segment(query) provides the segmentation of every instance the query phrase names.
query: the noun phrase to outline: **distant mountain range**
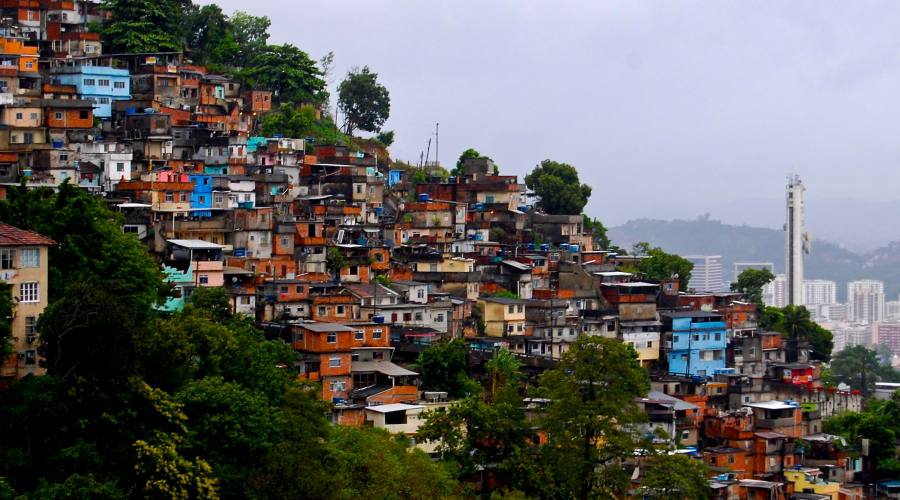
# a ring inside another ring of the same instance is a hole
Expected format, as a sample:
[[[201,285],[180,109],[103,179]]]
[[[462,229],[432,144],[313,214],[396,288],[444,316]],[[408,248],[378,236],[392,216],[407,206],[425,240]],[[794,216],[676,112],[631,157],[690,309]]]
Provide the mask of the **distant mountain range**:
[[[900,218],[895,217],[900,211],[900,200],[890,201],[871,201],[845,198],[807,199],[805,214],[807,230],[816,238],[832,242],[862,255],[876,250],[900,239]],[[672,219],[692,219],[707,213],[726,224],[746,225],[763,228],[781,229],[785,219],[784,200],[772,198],[753,198],[710,204],[687,200],[674,205],[663,202],[649,204],[631,212],[629,219],[665,214]],[[617,220],[613,217],[600,218],[612,226],[626,223],[625,219]]]
[[[671,220],[637,219],[609,229],[609,236],[616,245],[629,250],[634,243],[645,241],[671,252],[681,254],[721,255],[723,259],[723,278],[727,283],[733,279],[733,262],[738,261],[774,262],[777,272],[784,272],[784,234],[782,230],[741,225],[733,225],[706,218],[692,220]],[[886,300],[896,300],[900,291],[900,241],[895,241],[868,253],[857,253],[829,241],[817,237],[812,244],[812,254],[805,257],[805,278],[810,279],[828,279],[838,282],[838,300],[846,300],[846,282],[858,279],[878,279],[885,282]]]

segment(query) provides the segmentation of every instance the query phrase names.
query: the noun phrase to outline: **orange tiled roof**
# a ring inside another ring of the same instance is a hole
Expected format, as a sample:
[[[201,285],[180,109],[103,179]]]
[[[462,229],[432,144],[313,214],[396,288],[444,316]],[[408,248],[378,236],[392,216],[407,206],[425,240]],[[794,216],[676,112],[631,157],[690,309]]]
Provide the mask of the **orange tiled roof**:
[[[13,226],[4,223],[0,223],[0,246],[44,245],[55,245],[55,241],[38,233],[17,228]]]

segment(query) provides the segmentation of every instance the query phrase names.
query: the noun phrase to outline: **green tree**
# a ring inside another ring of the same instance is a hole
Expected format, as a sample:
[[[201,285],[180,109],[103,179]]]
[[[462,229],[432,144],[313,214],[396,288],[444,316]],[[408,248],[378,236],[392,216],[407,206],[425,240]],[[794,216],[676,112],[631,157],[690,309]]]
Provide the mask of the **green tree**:
[[[102,9],[109,13],[109,18],[104,21],[100,28],[105,53],[141,53],[148,52],[181,51],[183,47],[185,27],[182,23],[190,5],[190,1],[182,0],[104,0],[101,4]]]
[[[549,160],[545,160],[525,177],[526,186],[535,192],[539,199],[538,206],[549,214],[581,214],[592,192],[592,187],[580,183],[577,169],[570,165]]]
[[[478,151],[472,148],[470,148],[461,153],[461,154],[458,160],[457,160],[455,168],[450,172],[451,175],[456,176],[460,176],[464,174],[464,164],[466,159],[477,159],[483,157]]]
[[[592,219],[585,214],[583,214],[583,224],[585,231],[591,235],[593,239],[594,249],[610,249],[611,243],[607,233],[607,229],[601,221],[596,218]]]
[[[407,440],[395,438],[382,430],[336,426],[331,429],[328,445],[328,460],[333,466],[330,471],[337,479],[328,497],[349,499],[362,497],[381,498],[443,498],[451,496],[455,485],[447,473],[420,450],[409,448]]]
[[[885,365],[881,363],[876,352],[864,346],[852,346],[842,350],[835,355],[831,362],[831,377],[836,382],[843,382],[855,389],[860,390],[865,398],[870,397],[874,391],[875,383],[879,381],[895,381],[898,373],[889,365]]]
[[[352,69],[338,87],[338,105],[345,117],[345,132],[351,136],[356,129],[372,132],[378,132],[390,114],[390,98],[388,90],[377,81],[377,73],[371,72],[367,65],[360,69]]]
[[[345,265],[345,260],[340,250],[335,247],[329,247],[326,253],[326,262],[327,268],[333,272],[336,279],[338,279],[341,270]]]
[[[693,268],[693,263],[682,257],[674,254],[667,253],[659,247],[648,249],[645,254],[648,257],[641,260],[639,266],[639,271],[643,274],[645,278],[654,281],[660,281],[677,278],[679,282],[680,289],[685,291],[687,290]]]
[[[416,365],[421,377],[422,386],[426,389],[432,391],[446,391],[450,397],[462,397],[477,391],[477,384],[467,376],[467,345],[461,340],[457,339],[450,341],[444,341],[433,344],[426,349],[419,355]]]
[[[218,66],[220,68],[234,61],[239,48],[233,34],[234,30],[230,21],[219,6],[212,4],[201,6],[192,5],[188,10],[185,20],[187,27],[187,43],[192,61],[197,64]]]
[[[667,500],[678,500],[687,498],[699,500],[709,498],[710,494],[709,484],[707,480],[707,468],[702,461],[681,454],[669,455],[666,451],[648,458],[641,466],[641,474],[640,483],[644,498]]]
[[[303,103],[320,104],[327,98],[327,92],[320,67],[305,52],[290,44],[270,45],[255,55],[248,65],[241,71],[241,75],[252,88],[272,91],[274,95],[273,101],[277,104],[286,103],[299,104]]]
[[[494,401],[498,398],[500,391],[511,383],[515,383],[520,376],[521,363],[514,354],[507,349],[502,348],[493,352],[492,357],[485,364],[485,368],[490,378],[490,401]]]
[[[757,304],[758,308],[762,310],[763,304],[762,296],[763,288],[776,277],[767,269],[756,269],[748,268],[741,272],[736,281],[730,285],[731,290],[737,292],[741,293],[750,301]]]
[[[766,307],[765,313],[767,326],[771,324],[772,329],[783,334],[789,342],[794,343],[798,345],[804,341],[808,342],[810,349],[810,358],[825,361],[829,360],[833,346],[833,338],[831,332],[812,321],[809,311],[803,306],[790,305],[779,310]]]
[[[634,350],[620,342],[607,338],[581,336],[562,357],[557,367],[547,371],[541,376],[536,395],[551,401],[538,422],[547,435],[548,444],[541,448],[543,464],[551,469],[556,479],[551,492],[543,492],[541,496],[551,496],[557,498],[586,498],[621,496],[628,488],[629,478],[620,464],[621,460],[632,457],[635,449],[640,446],[640,439],[632,425],[645,418],[634,400],[647,394],[650,385],[647,372],[640,367]]]
[[[230,17],[231,35],[236,44],[237,48],[232,60],[233,65],[237,67],[244,67],[250,64],[254,57],[266,49],[269,36],[268,32],[271,22],[266,16],[254,16],[242,11],[237,11]]]
[[[390,147],[393,143],[395,139],[395,133],[392,129],[388,131],[381,131],[376,135],[376,139],[380,142],[386,147]]]
[[[507,384],[490,405],[477,395],[472,395],[449,407],[432,410],[427,413],[425,423],[419,428],[418,440],[436,443],[438,452],[446,463],[451,464],[460,480],[482,479],[482,493],[487,492],[488,486],[485,482],[490,469],[504,485],[516,487],[524,483],[525,478],[519,473],[528,462],[529,451],[533,449],[533,443],[536,439],[524,412],[522,401],[514,384]]]

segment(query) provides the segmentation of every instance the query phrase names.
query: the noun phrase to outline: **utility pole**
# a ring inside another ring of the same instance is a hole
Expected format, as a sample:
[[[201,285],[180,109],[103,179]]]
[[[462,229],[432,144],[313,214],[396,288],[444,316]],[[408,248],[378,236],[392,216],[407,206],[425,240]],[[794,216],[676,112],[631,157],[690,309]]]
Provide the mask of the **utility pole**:
[[[439,157],[439,123],[436,123],[435,128],[435,163],[440,166]]]

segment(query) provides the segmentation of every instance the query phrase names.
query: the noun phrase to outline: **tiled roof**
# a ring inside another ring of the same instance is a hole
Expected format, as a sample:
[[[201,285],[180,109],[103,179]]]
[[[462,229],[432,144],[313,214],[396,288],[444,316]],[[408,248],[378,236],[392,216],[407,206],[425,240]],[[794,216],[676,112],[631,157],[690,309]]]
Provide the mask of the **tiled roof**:
[[[36,245],[42,246],[45,245],[49,246],[57,244],[53,240],[38,233],[17,228],[13,226],[4,223],[0,223],[0,246],[13,246]]]

